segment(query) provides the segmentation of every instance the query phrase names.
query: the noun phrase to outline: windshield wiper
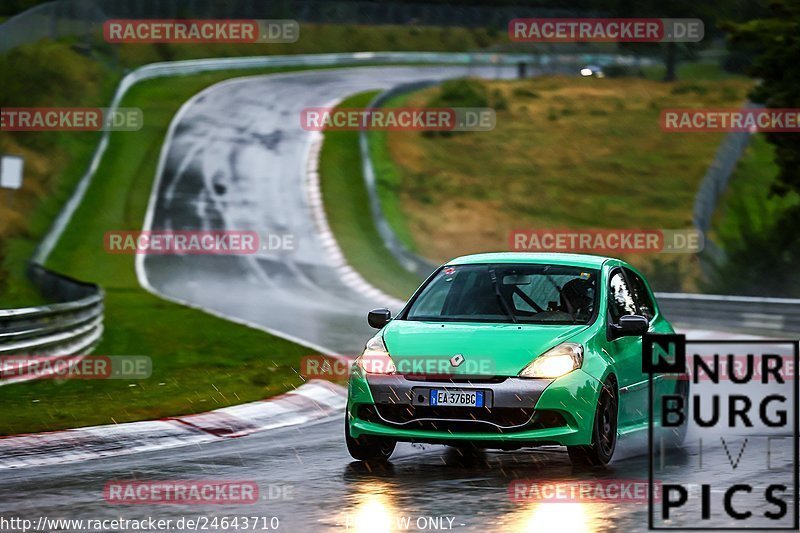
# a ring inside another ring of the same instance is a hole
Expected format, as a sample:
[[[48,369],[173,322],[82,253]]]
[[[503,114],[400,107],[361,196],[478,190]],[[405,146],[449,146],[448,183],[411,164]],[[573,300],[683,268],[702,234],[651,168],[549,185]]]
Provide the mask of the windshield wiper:
[[[497,280],[497,276],[495,271],[492,267],[488,269],[489,274],[494,290],[496,296],[500,305],[503,310],[512,321],[514,323],[518,323],[517,319],[509,305],[507,301],[502,297]]]

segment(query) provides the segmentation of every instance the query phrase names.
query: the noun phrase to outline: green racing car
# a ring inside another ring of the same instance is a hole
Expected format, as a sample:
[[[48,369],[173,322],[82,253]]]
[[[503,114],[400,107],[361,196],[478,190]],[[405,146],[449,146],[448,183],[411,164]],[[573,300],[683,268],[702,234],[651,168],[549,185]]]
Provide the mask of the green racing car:
[[[349,378],[344,437],[352,458],[365,461],[389,459],[398,441],[505,450],[544,445],[565,445],[573,463],[601,465],[611,461],[619,435],[648,429],[648,375],[642,372],[642,334],[675,332],[660,312],[655,297],[643,275],[627,263],[613,258],[572,254],[492,253],[459,257],[438,268],[422,285],[394,319],[386,308],[370,311],[368,319],[371,326],[380,329],[353,364]],[[653,381],[654,395],[688,395],[688,380],[658,375]],[[672,429],[675,439],[681,442],[685,428]]]

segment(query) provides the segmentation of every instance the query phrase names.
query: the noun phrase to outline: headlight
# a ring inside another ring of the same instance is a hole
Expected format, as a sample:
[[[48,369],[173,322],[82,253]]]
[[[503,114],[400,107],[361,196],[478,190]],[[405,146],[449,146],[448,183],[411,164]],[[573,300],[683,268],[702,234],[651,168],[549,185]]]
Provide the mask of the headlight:
[[[538,357],[522,370],[518,376],[528,378],[556,378],[564,375],[576,369],[581,367],[583,359],[583,348],[580,344],[574,343],[562,343]]]
[[[356,359],[356,364],[365,372],[371,374],[396,374],[396,366],[389,355],[380,332],[367,342],[364,350],[360,356]]]

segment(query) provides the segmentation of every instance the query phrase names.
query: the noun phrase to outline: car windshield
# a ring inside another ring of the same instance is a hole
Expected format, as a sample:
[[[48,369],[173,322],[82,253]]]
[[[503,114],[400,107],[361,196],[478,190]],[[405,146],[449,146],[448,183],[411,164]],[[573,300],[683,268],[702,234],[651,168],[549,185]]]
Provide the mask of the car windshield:
[[[588,324],[593,318],[596,305],[598,271],[590,269],[570,266],[529,264],[482,264],[478,265],[448,266],[442,269],[430,280],[410,307],[404,318],[408,320],[455,322],[494,322],[560,324]]]

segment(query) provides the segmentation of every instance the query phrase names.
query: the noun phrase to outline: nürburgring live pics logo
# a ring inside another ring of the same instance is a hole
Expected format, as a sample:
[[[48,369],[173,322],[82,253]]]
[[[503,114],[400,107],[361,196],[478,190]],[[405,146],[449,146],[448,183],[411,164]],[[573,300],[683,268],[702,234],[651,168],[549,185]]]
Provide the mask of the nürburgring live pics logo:
[[[798,441],[800,434],[798,419],[798,365],[800,346],[797,340],[719,340],[687,341],[683,335],[646,334],[643,338],[642,369],[649,377],[649,530],[797,530],[800,525],[800,507],[798,503]],[[664,452],[664,435],[686,423],[689,429],[683,460],[698,463],[689,470],[685,464],[670,473]],[[661,500],[654,506],[653,488],[660,485]],[[683,378],[689,383],[688,394],[677,386]]]

